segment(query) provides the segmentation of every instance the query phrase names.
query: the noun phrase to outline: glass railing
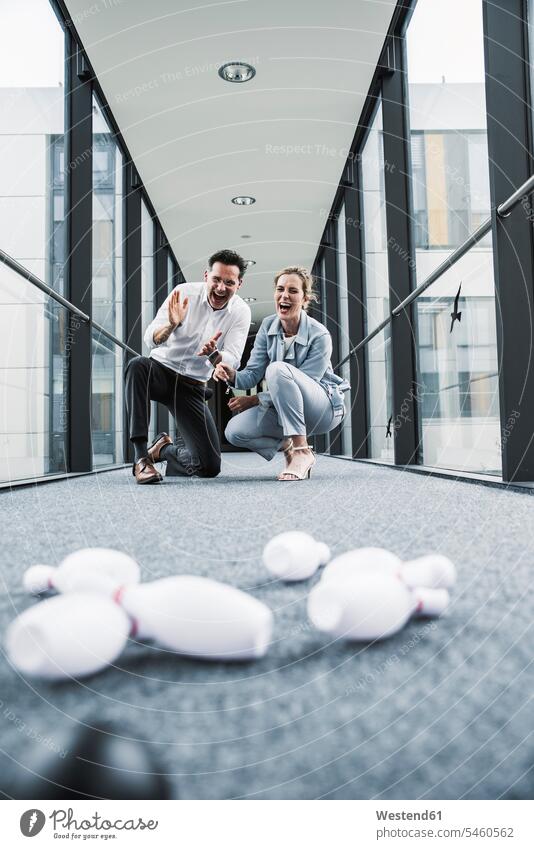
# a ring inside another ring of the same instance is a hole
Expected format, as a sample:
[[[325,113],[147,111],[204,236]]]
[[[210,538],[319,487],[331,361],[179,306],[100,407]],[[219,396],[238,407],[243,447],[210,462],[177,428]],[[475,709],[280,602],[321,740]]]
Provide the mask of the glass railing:
[[[427,466],[497,475],[501,473],[500,427],[497,340],[492,251],[482,252],[475,247],[467,253],[433,285],[431,298],[424,294],[415,302],[414,317],[416,326],[417,398],[419,403],[420,447],[420,462]]]
[[[368,440],[368,454],[370,458],[392,463],[394,459],[393,442],[393,408],[391,358],[391,342],[390,329],[388,325],[385,329],[372,338],[366,350],[367,395],[368,403],[368,420],[367,424]]]
[[[0,446],[0,484],[68,473],[68,446],[69,418],[68,385],[71,351],[76,339],[76,330],[90,318],[52,289],[38,277],[0,250]],[[92,325],[92,443],[94,468],[123,463],[123,374],[124,352],[138,354],[93,320]]]
[[[390,412],[388,370],[390,366],[387,344],[391,323],[414,303],[414,323],[417,327],[417,371],[415,388],[419,414],[420,442],[419,462],[426,466],[497,475],[501,475],[501,453],[499,393],[495,297],[491,243],[492,219],[488,216],[464,242],[446,256],[415,290],[371,330],[335,367],[339,374],[350,358],[365,347],[369,366],[368,373],[370,458],[391,460],[395,422]],[[534,190],[534,175],[497,208],[497,216],[506,217],[520,201]],[[373,379],[381,391],[369,391]],[[380,375],[373,378],[373,362]],[[482,244],[486,250],[477,249]]]
[[[92,357],[91,422],[93,466],[98,467],[120,464],[124,461],[123,426],[123,367],[124,361],[123,350],[98,331],[92,330]]]
[[[0,465],[0,482],[64,473],[67,469],[66,440],[68,421],[67,388],[69,311],[39,289],[31,285],[15,271],[0,262],[0,325],[1,329],[0,354],[0,438],[1,442]]]

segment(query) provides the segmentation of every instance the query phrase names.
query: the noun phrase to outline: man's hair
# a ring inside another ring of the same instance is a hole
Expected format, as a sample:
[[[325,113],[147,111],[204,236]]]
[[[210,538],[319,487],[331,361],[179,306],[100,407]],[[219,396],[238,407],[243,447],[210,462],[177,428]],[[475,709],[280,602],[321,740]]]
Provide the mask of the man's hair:
[[[234,265],[239,268],[240,276],[241,278],[243,276],[247,268],[247,262],[236,252],[229,249],[224,249],[216,252],[208,259],[208,265],[210,272],[215,262],[219,262],[225,265]]]

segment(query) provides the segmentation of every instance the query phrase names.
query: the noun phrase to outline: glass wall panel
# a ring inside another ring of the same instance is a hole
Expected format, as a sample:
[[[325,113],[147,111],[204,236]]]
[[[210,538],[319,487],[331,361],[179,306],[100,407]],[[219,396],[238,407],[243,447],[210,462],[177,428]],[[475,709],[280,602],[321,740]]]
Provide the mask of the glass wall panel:
[[[62,269],[64,258],[63,214],[64,190],[63,138],[64,130],[65,94],[64,78],[65,44],[64,33],[48,0],[28,0],[24,3],[2,3],[0,82],[0,247],[50,285],[63,293]]]
[[[370,341],[366,347],[367,384],[368,388],[368,449],[370,458],[388,462],[394,462],[394,442],[393,403],[391,373],[391,346],[390,325]]]
[[[142,275],[142,333],[143,337],[146,328],[155,316],[155,263],[154,259],[155,239],[155,227],[148,208],[142,199],[141,206],[141,219]],[[151,411],[149,431],[149,442],[156,436],[156,414],[157,406],[155,402],[151,402]],[[148,350],[143,342],[143,353],[148,355]]]
[[[144,201],[141,202],[141,232],[142,254],[142,329],[143,335],[146,328],[153,319],[155,315],[154,299],[155,295],[154,239],[154,224],[149,211]]]
[[[490,215],[489,175],[484,74],[482,2],[419,0],[407,30],[407,46],[417,282],[421,282]],[[422,463],[430,466],[499,474],[501,469],[495,306],[491,232],[421,297],[415,305]]]
[[[106,120],[97,99],[93,96],[93,156],[92,167],[93,177],[92,280],[93,319],[116,336],[122,339],[124,330],[123,311],[124,272],[123,261],[123,155]],[[93,335],[92,409],[93,464],[98,467],[122,462],[122,350],[95,331]]]
[[[170,293],[174,287],[175,283],[174,279],[175,271],[175,264],[171,254],[170,249],[168,249],[167,258],[167,292]],[[173,416],[169,414],[169,433],[174,440],[176,437],[176,424]]]
[[[48,0],[30,0],[23,4],[3,4],[2,13],[0,79],[0,247],[61,294],[65,294],[63,270],[65,257],[64,222],[64,141],[65,89],[64,83],[65,41],[64,32]],[[11,278],[12,273],[2,268],[0,275],[14,287],[1,320],[4,324],[15,314],[19,303],[22,310],[20,317],[23,328],[34,319],[38,336],[30,353],[24,330],[20,342],[13,337],[17,379],[10,385],[14,392],[15,430],[6,425],[5,433],[18,434],[13,456],[13,477],[64,471],[65,466],[64,435],[67,414],[60,375],[68,322],[67,312],[55,302],[37,294],[26,280]],[[29,391],[33,385],[39,397],[22,402],[23,386]],[[46,403],[46,427],[35,419],[37,409],[41,410]],[[47,388],[34,379],[35,369],[48,376]],[[29,441],[19,444],[25,429],[24,414]],[[39,335],[44,329],[49,336],[45,340]],[[2,368],[8,368],[9,358],[2,361]]]
[[[412,174],[417,282],[421,281],[490,214],[490,204],[484,75],[482,2],[419,0],[407,31],[407,46],[412,165]],[[491,252],[490,236],[479,244],[478,251]]]
[[[326,290],[327,283],[326,278],[326,271],[324,254],[319,261],[318,272],[319,278],[316,282],[317,293],[319,298],[318,311],[318,319],[326,328],[327,324],[327,313]],[[322,450],[327,454],[330,450],[330,433],[318,436],[319,444],[323,446]]]
[[[174,287],[174,274],[175,272],[174,267],[174,263],[170,251],[168,251],[167,262],[167,291],[170,293]]]
[[[94,329],[92,340],[92,446],[94,467],[113,465],[123,462],[123,384],[122,378],[123,366],[123,350]]]
[[[531,119],[531,123],[533,130],[533,137],[534,135],[534,0],[528,0],[527,5],[528,40],[528,44],[530,61],[529,65],[530,85],[530,96],[531,100],[529,107]]]
[[[123,256],[123,156],[105,119],[97,99],[93,97],[93,219],[92,240],[93,262],[93,319],[119,338],[123,339],[123,297],[124,279]]]
[[[348,354],[352,346],[349,331],[349,294],[347,274],[346,237],[346,226],[345,205],[343,204],[340,209],[337,218],[337,262],[339,305],[339,344],[340,360],[344,359]],[[351,389],[345,393],[345,405],[347,413],[342,426],[341,437],[341,451],[343,455],[352,456],[351,399]],[[340,367],[338,373],[350,382],[350,359]]]
[[[417,388],[421,425],[422,463],[427,466],[500,475],[501,471],[498,365],[496,338],[495,303],[493,293],[493,266],[490,252],[473,250],[441,277],[416,303],[417,339]]]
[[[69,350],[74,341],[80,321],[65,309],[5,265],[0,265],[0,481],[10,481],[66,472],[66,441],[68,410],[66,391]]]
[[[389,288],[385,202],[383,135],[382,126],[382,104],[379,100],[377,110],[362,151],[361,160],[361,179],[363,202],[365,296],[365,334],[371,332],[389,313]],[[389,436],[393,408],[391,383],[390,329],[389,326],[366,346],[369,441],[369,457],[389,462],[394,460],[393,436]]]

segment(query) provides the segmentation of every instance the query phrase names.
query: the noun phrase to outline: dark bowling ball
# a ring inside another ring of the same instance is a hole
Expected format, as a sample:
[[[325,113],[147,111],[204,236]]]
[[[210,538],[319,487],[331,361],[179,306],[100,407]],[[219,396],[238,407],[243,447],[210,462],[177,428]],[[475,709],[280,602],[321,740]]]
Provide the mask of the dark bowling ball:
[[[126,739],[129,731],[108,723],[95,727],[77,726],[67,735],[58,747],[62,750],[63,758],[55,751],[42,754],[24,763],[24,774],[16,784],[14,798],[51,800],[92,798],[120,800],[151,799],[170,799],[168,785],[163,775],[158,774],[159,770],[152,752],[147,744]],[[87,721],[87,726],[96,724]]]

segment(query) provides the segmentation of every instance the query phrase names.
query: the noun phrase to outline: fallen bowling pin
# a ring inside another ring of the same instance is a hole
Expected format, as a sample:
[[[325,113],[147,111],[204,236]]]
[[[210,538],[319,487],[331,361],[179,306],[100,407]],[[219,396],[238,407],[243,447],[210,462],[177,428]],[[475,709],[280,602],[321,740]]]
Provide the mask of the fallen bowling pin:
[[[409,561],[405,561],[402,565],[401,573],[404,581],[411,587],[422,586],[440,589],[447,589],[452,587],[456,583],[457,575],[455,565],[450,559],[443,555],[434,553]]]
[[[102,594],[117,603],[131,618],[133,631],[139,639],[154,640],[161,646],[177,653],[216,660],[241,660],[258,658],[265,654],[269,646],[272,629],[272,613],[268,607],[253,597],[231,586],[203,577],[183,575],[173,576],[142,584],[123,584],[104,574],[85,569],[76,574],[76,587],[79,591]]]
[[[125,553],[113,549],[101,548],[86,548],[74,552],[65,557],[57,568],[41,564],[37,564],[26,570],[23,576],[23,585],[26,590],[35,595],[54,589],[61,593],[72,592],[83,587],[85,574],[97,574],[117,581],[121,584],[138,583],[140,579],[140,568],[136,561]]]
[[[48,599],[24,611],[8,627],[6,637],[6,652],[13,666],[26,675],[53,680],[84,677],[97,672],[115,661],[124,648],[131,629],[131,622],[126,612],[111,600],[101,595],[85,593],[72,593]]]
[[[266,545],[263,552],[263,562],[269,572],[281,579],[288,582],[304,580],[311,577],[321,565],[327,563],[330,558],[330,551],[327,545],[317,541],[310,535],[301,531],[290,531],[275,536]]]
[[[336,638],[359,641],[371,641],[385,639],[403,628],[412,616],[439,616],[446,608],[449,602],[449,595],[447,589],[410,588],[398,577],[392,574],[374,575],[367,573],[349,580],[322,580],[311,591],[308,600],[308,616],[317,629]]]
[[[384,549],[371,547],[356,549],[346,552],[330,561],[324,570],[321,580],[325,581],[334,580],[350,580],[359,574],[368,573],[375,574],[380,571],[384,571],[401,576],[405,584],[411,587],[429,587],[437,589],[447,589],[454,585],[456,578],[456,571],[453,563],[447,557],[437,554],[432,554],[410,561],[404,562],[393,553]]]
[[[128,585],[115,591],[115,598],[133,620],[139,639],[153,639],[161,646],[181,654],[213,660],[248,660],[264,656],[270,644],[272,629],[272,612],[265,604],[236,588],[204,577],[183,575],[160,579],[146,584]]]

